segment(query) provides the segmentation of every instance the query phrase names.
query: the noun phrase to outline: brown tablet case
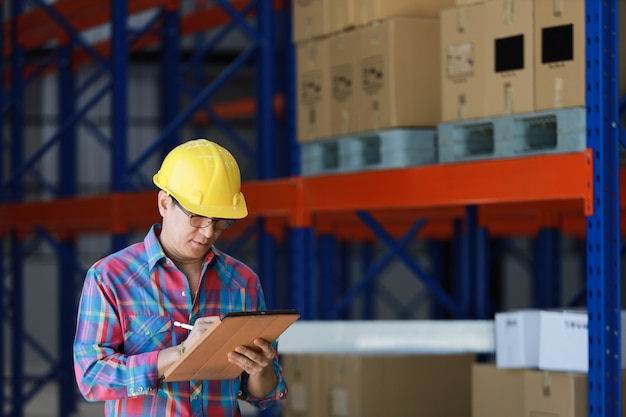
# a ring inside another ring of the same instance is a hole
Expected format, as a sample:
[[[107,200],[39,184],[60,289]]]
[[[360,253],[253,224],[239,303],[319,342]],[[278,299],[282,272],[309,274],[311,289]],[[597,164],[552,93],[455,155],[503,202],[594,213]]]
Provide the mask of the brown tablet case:
[[[243,371],[240,367],[228,362],[227,353],[234,351],[235,347],[244,345],[254,349],[258,349],[252,342],[258,337],[272,342],[280,336],[289,326],[299,318],[297,310],[270,310],[268,311],[258,311],[227,313],[218,320],[203,334],[201,339],[187,350],[164,374],[165,381],[213,380],[236,378]]]

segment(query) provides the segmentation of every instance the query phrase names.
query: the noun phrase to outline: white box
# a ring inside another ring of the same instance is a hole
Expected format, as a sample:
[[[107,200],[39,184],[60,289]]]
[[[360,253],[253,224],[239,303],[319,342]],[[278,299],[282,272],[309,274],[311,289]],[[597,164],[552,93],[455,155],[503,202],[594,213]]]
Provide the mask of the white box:
[[[496,364],[498,368],[536,368],[547,371],[576,372],[588,373],[588,316],[586,310],[548,310],[528,309],[496,313],[495,320]],[[626,311],[622,311],[621,322],[621,356],[626,355]],[[622,369],[626,369],[626,361],[622,361]]]
[[[585,310],[579,311],[543,311],[541,317],[539,355],[539,369],[549,371],[578,372],[588,373],[588,316]],[[626,311],[621,311],[621,358],[626,354]],[[626,369],[626,361],[622,361],[622,369]]]
[[[539,369],[546,370],[572,372],[588,372],[588,317],[586,311],[542,311],[541,316],[539,343]]]
[[[496,365],[499,368],[536,368],[539,364],[539,348],[540,310],[521,310],[515,311],[495,313]]]

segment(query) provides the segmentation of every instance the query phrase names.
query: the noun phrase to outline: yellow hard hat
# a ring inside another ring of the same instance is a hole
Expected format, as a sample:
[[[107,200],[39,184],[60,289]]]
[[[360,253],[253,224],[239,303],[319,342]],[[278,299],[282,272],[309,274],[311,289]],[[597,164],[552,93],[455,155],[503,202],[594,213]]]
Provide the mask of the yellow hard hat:
[[[237,162],[230,152],[214,142],[204,139],[196,139],[181,144],[169,152],[163,161],[160,170],[154,175],[153,180],[156,186],[173,196],[178,202],[190,212],[200,215],[213,218],[241,219],[247,216],[248,212],[244,197],[240,190],[241,183],[240,172]]]

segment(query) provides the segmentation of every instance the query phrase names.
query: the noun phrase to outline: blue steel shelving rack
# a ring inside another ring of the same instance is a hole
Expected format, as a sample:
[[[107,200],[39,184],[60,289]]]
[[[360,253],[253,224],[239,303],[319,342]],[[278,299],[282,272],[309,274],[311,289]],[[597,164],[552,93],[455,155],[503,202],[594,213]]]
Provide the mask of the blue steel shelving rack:
[[[141,190],[135,179],[142,164],[156,152],[164,153],[178,142],[178,130],[195,112],[204,111],[228,134],[228,123],[220,118],[207,102],[240,69],[251,62],[255,62],[257,91],[250,94],[254,100],[258,152],[254,155],[258,178],[267,179],[278,175],[275,151],[290,145],[280,143],[279,122],[274,110],[274,98],[277,91],[277,69],[292,61],[278,62],[281,56],[286,56],[284,39],[289,39],[288,16],[287,2],[261,0],[256,2],[215,0],[212,11],[225,13],[230,20],[203,44],[196,43],[193,57],[187,66],[179,68],[181,18],[179,1],[160,0],[150,1],[119,0],[87,3],[74,2],[74,8],[105,7],[100,13],[110,13],[110,28],[109,55],[104,54],[84,40],[76,21],[71,21],[54,7],[39,0],[30,1],[32,8],[42,10],[64,35],[65,41],[47,51],[44,57],[31,62],[20,40],[20,29],[14,24],[26,13],[23,0],[0,2],[2,13],[10,8],[10,19],[4,19],[0,39],[8,41],[12,53],[2,60],[3,75],[7,69],[12,81],[4,85],[2,97],[3,115],[11,130],[8,137],[0,129],[0,203],[15,203],[24,200],[23,184],[26,175],[38,175],[42,188],[54,191],[55,198],[77,196],[76,174],[77,124],[88,123],[87,111],[107,94],[111,96],[111,135],[107,138],[111,156],[111,192]],[[0,267],[11,279],[11,291],[7,291],[4,283],[0,287],[4,309],[11,313],[3,319],[11,322],[11,391],[8,397],[0,389],[0,409],[12,416],[22,416],[27,402],[46,384],[52,380],[59,382],[58,416],[67,416],[76,411],[76,393],[71,350],[77,302],[75,290],[86,271],[78,263],[74,237],[58,238],[40,227],[35,236],[19,236],[15,233],[3,237],[0,243],[3,255],[0,259]],[[158,36],[160,43],[163,105],[161,109],[162,133],[137,159],[131,161],[128,155],[128,93],[129,53],[134,43],[144,36]],[[23,269],[31,248],[43,242],[55,250],[59,260],[59,354],[57,358],[24,330],[24,308]],[[24,158],[24,91],[27,84],[50,67],[58,72],[60,127],[56,133],[28,158]],[[180,109],[180,98],[183,91],[182,72],[202,68],[205,56],[213,51],[233,28],[241,30],[250,44],[208,85],[196,85],[187,107]],[[61,186],[57,191],[42,178],[34,167],[37,161],[55,145],[60,147],[59,177]],[[273,238],[266,235],[261,223],[256,229],[261,250],[260,272],[274,277]],[[50,363],[50,371],[44,375],[25,375],[23,350],[27,343]],[[87,55],[99,68],[79,86],[75,72],[77,63],[73,60],[78,50]],[[130,30],[128,20],[132,9],[158,9],[158,13],[142,28]],[[80,107],[77,100],[97,79],[109,76],[107,82]],[[127,244],[125,230],[111,230],[113,251]],[[0,331],[0,353],[4,354],[5,334]],[[4,253],[11,253],[10,262],[6,266]],[[3,360],[0,368],[4,376],[5,364]],[[36,68],[29,75],[27,68]],[[9,171],[9,179],[2,174]],[[9,160],[8,168],[2,164]]]
[[[620,339],[619,196],[617,88],[617,0],[602,2],[586,0],[587,74],[587,110],[588,144],[593,151],[594,167],[594,215],[587,220],[587,303],[590,335],[589,416],[619,416],[621,408]],[[179,21],[176,8],[165,9],[162,16],[163,92],[170,106],[162,109],[163,132],[154,145],[135,161],[127,161],[126,109],[128,58],[129,46],[125,38],[128,1],[111,1],[112,49],[110,69],[105,64],[102,69],[110,72],[114,80],[109,89],[116,104],[112,109],[114,138],[111,143],[113,158],[113,190],[132,189],[130,177],[152,153],[171,147],[179,126],[217,90],[219,82],[212,83],[197,94],[189,107],[182,111],[175,103],[181,88],[174,82],[179,51],[176,37]],[[277,88],[275,61],[279,41],[273,31],[275,15],[269,1],[257,1],[256,6],[258,28],[253,28],[225,1],[217,1],[237,25],[254,38],[252,49],[245,50],[235,63],[218,77],[220,82],[227,80],[238,67],[255,55],[257,59],[257,78],[268,82],[260,83],[256,95],[259,148],[265,152],[257,154],[258,179],[276,178],[275,139],[280,136],[272,110],[273,93]],[[458,288],[465,288],[451,300],[443,292],[438,297],[456,317],[485,318],[490,310],[487,297],[488,231],[478,226],[477,206],[467,206],[464,217],[465,229],[456,223],[453,241],[457,263]],[[329,251],[339,243],[331,233],[316,238],[313,225],[303,225],[289,229],[290,298],[305,319],[317,318],[331,309],[341,315],[341,306],[327,304],[332,300],[314,286],[315,254],[319,247],[322,261],[331,259]],[[19,180],[34,163],[23,159],[24,85],[30,78],[15,77],[2,98],[5,117],[10,106],[12,176],[7,180],[1,177],[0,202],[22,201],[24,193]],[[75,126],[82,114],[74,97],[65,94],[60,104],[63,132],[54,138],[64,148],[60,172],[66,186],[57,196],[75,196]],[[10,270],[13,319],[21,320],[24,294],[21,285],[24,262],[30,250],[23,237],[13,234],[0,241],[3,247],[7,242],[11,254],[10,265],[0,265],[5,270]],[[295,138],[293,46],[285,50],[287,72],[286,95],[287,149],[292,164],[288,174],[298,174],[298,152]],[[64,382],[71,378],[71,356],[61,356],[49,375],[40,377],[35,389],[27,393],[14,388],[10,401],[12,415],[23,415],[23,406],[38,387],[54,377]],[[60,260],[60,276],[71,277],[77,270],[74,242],[70,240],[59,241],[44,230],[38,230],[37,237],[57,250]],[[20,388],[28,377],[23,374],[22,348],[28,336],[19,325],[12,327],[12,386]],[[392,241],[365,210],[357,215],[399,256],[416,271],[419,267],[401,253],[402,244],[421,228],[419,219],[399,241]],[[261,219],[258,226],[261,275],[274,277],[276,244],[272,237],[262,233],[263,223]],[[554,255],[559,232],[552,229],[543,229],[537,242],[548,250],[537,252],[547,270],[553,270],[558,262],[549,255]],[[25,56],[14,29],[9,34],[12,51],[10,63],[12,74],[22,74]],[[60,397],[59,415],[74,411],[74,389],[62,389]],[[72,91],[75,81],[70,67],[59,64],[61,91]],[[72,43],[58,50],[67,64],[73,45],[85,46],[66,23],[59,23],[69,31]],[[60,320],[74,319],[74,300],[67,299],[60,314]],[[61,330],[60,352],[67,352],[71,327]],[[540,298],[540,304],[554,303],[555,289],[545,291]],[[21,14],[22,1],[11,2],[13,20]],[[114,249],[125,244],[125,234],[117,232],[113,240]],[[363,265],[370,260],[370,247],[363,245]],[[324,271],[334,271],[334,264],[322,262],[318,267]],[[0,152],[0,165],[5,161],[4,145]],[[47,151],[51,144],[37,152],[38,157]],[[362,291],[368,287],[365,282],[355,290]],[[286,24],[285,40],[291,38]],[[4,334],[0,338],[0,350],[4,345]],[[544,279],[553,279],[555,274],[546,274]],[[339,304],[351,301],[349,294]],[[50,9],[42,3],[35,2],[40,8]],[[4,398],[0,392],[0,406],[4,406]],[[94,61],[108,62],[94,55]],[[64,282],[60,285],[74,285],[74,282]],[[482,301],[472,304],[471,298]],[[7,293],[2,285],[0,294]],[[321,276],[332,277],[333,272]]]

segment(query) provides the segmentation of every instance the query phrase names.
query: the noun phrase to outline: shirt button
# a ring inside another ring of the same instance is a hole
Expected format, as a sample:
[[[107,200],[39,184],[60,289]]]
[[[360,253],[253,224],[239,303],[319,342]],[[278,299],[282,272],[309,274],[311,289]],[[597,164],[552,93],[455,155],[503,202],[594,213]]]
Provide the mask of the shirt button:
[[[181,295],[184,296],[186,296],[186,291],[182,291]]]

